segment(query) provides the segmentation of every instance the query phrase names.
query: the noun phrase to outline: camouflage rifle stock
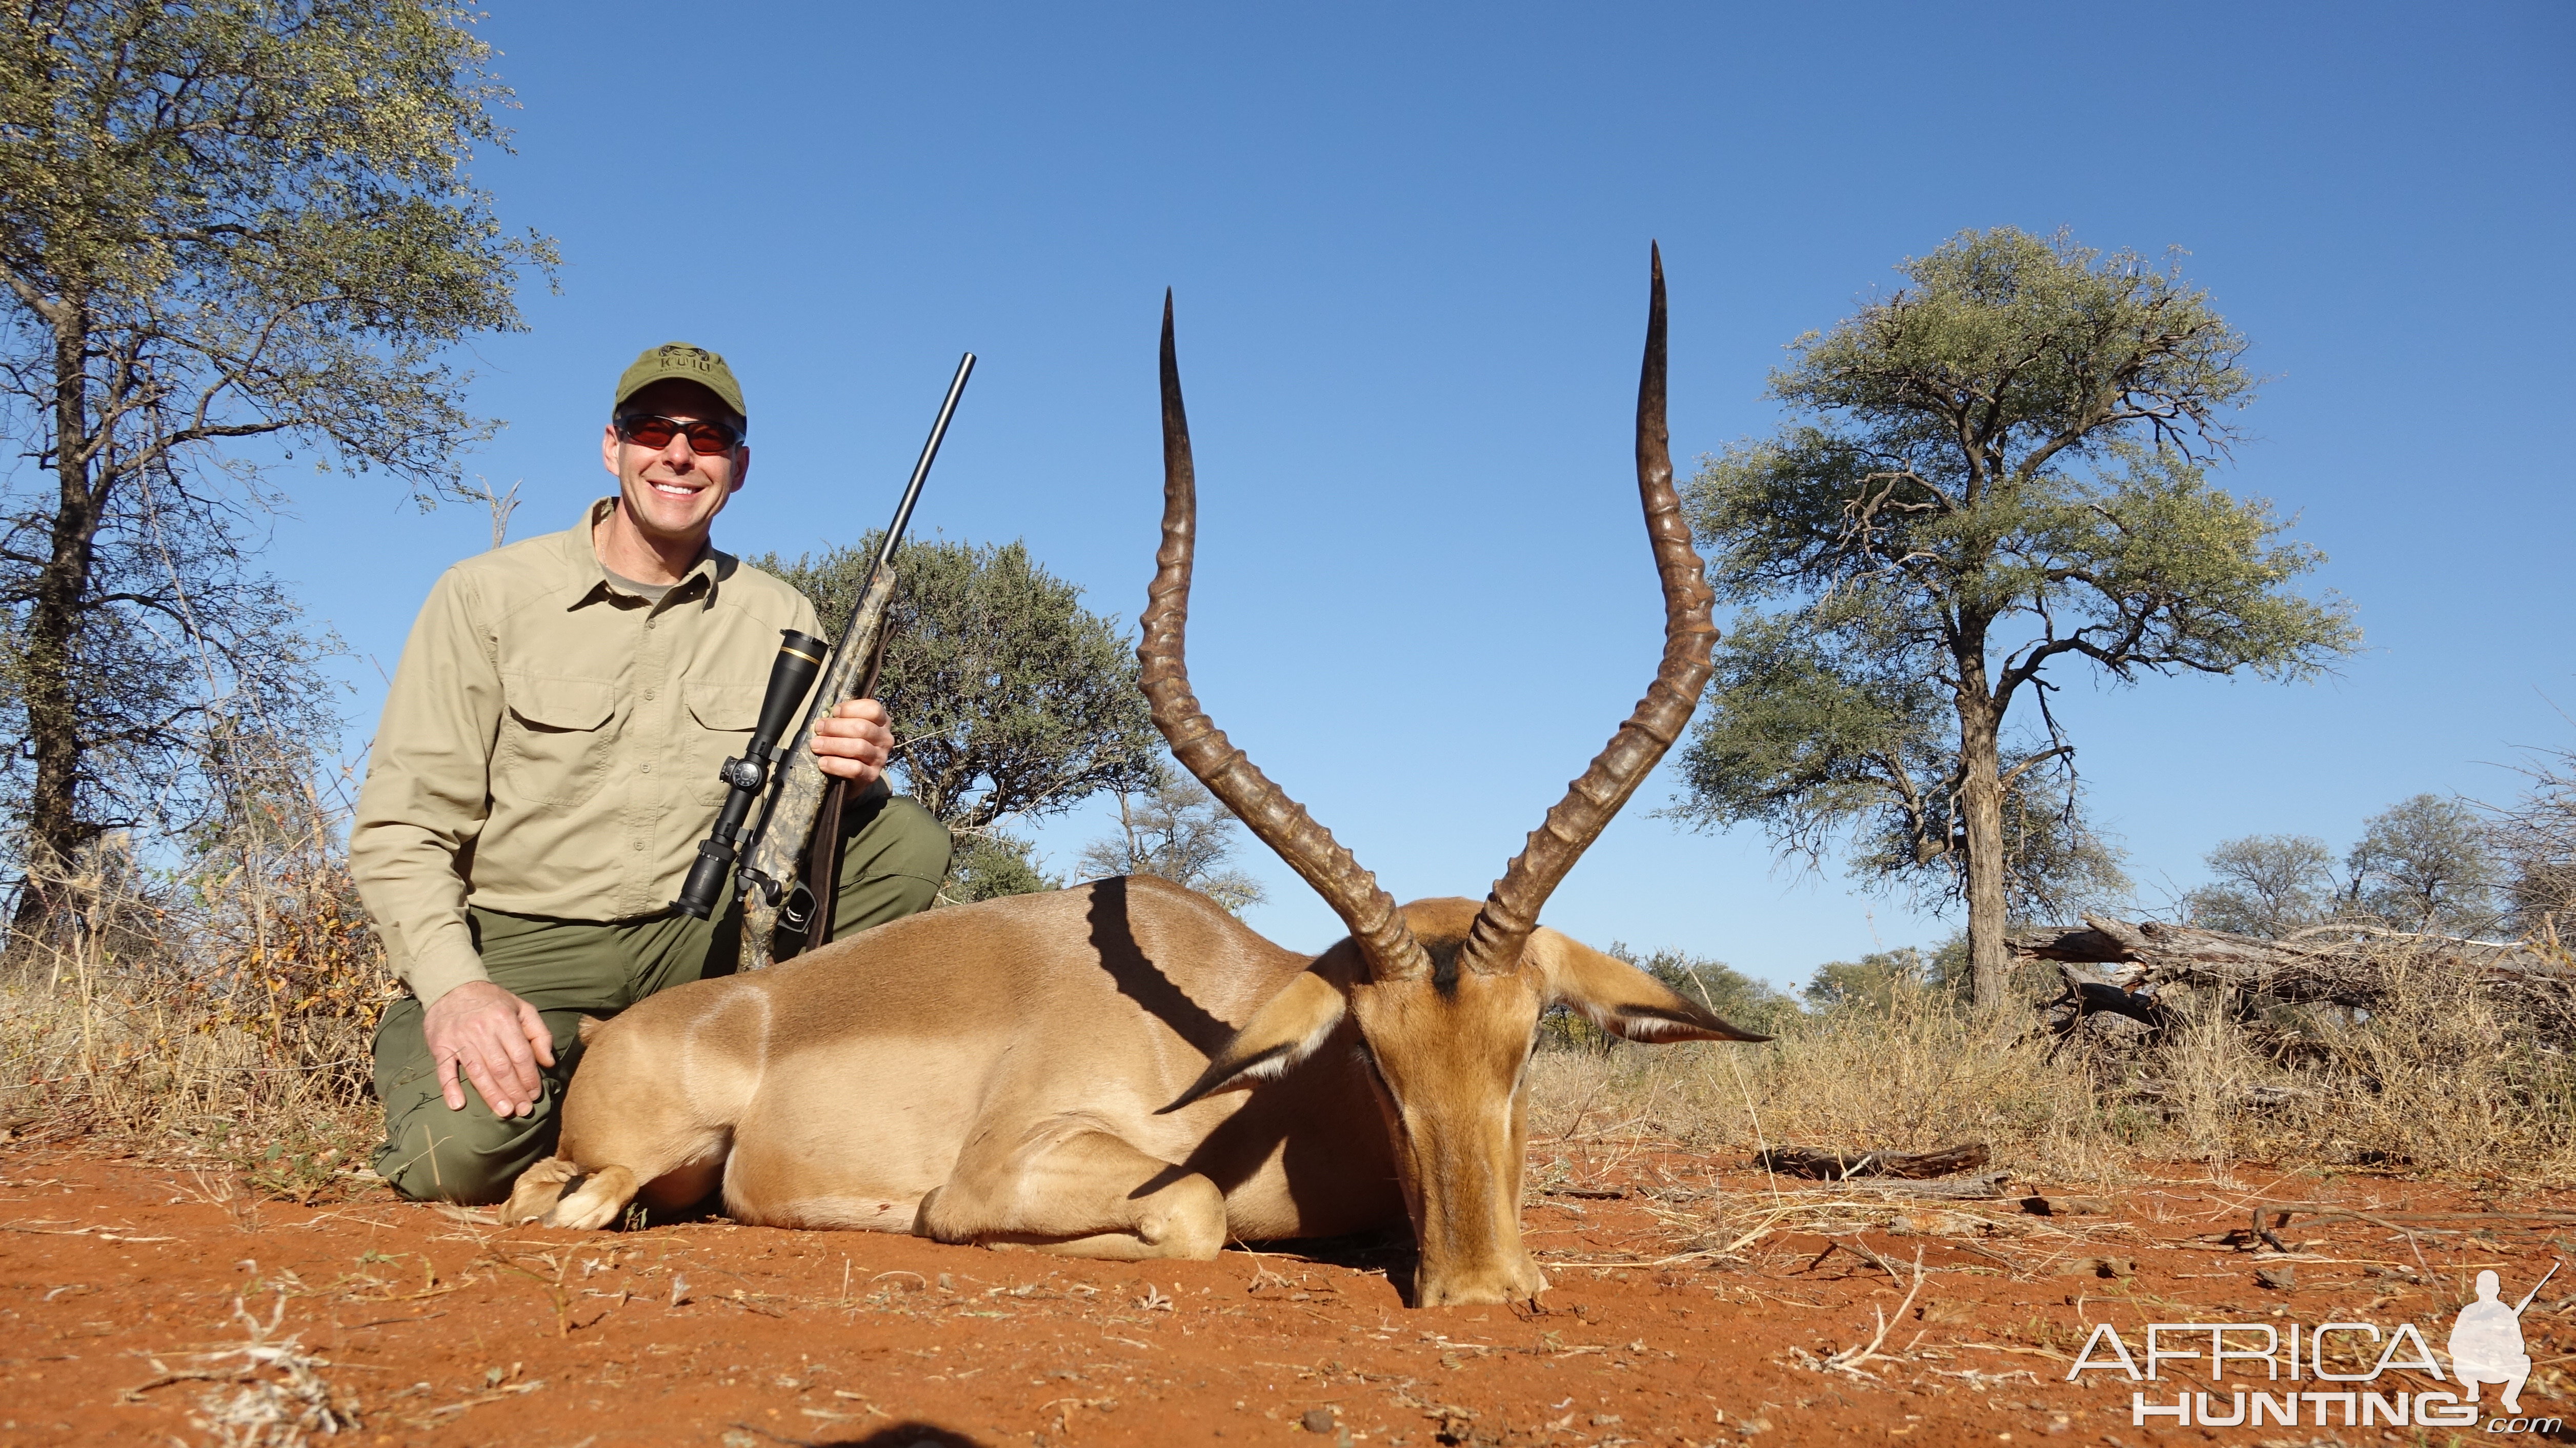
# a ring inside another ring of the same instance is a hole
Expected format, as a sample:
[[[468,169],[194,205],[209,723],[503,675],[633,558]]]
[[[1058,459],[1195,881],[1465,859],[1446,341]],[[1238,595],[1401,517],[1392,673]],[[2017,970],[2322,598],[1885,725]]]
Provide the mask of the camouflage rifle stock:
[[[736,889],[744,893],[740,969],[757,970],[773,964],[773,940],[785,909],[790,928],[803,929],[817,911],[829,911],[832,902],[813,900],[795,878],[811,837],[828,782],[809,746],[817,727],[843,700],[871,693],[895,585],[893,558],[977,357],[964,354],[870,570],[858,603],[837,640],[817,682],[803,722],[783,752],[768,804],[738,871]]]

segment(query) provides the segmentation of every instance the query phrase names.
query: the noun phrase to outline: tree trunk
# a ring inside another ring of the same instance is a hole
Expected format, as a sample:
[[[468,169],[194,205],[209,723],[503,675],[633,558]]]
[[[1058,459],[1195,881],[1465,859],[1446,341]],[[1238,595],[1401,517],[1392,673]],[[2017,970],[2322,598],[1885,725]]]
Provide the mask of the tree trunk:
[[[86,327],[76,299],[65,298],[65,318],[56,324],[54,462],[59,487],[49,549],[26,624],[24,692],[29,740],[37,770],[29,803],[28,884],[19,901],[15,923],[21,931],[41,929],[47,917],[77,905],[65,887],[72,861],[96,830],[80,816],[77,786],[83,761],[73,664],[83,603],[91,577],[103,492],[93,484],[86,406]]]
[[[1960,806],[1964,836],[1966,889],[1973,1006],[1981,1011],[2002,1006],[2011,956],[2007,942],[2003,801],[1998,742],[2001,710],[1989,694],[1981,642],[1959,662],[1961,684],[1957,698],[1961,751]]]

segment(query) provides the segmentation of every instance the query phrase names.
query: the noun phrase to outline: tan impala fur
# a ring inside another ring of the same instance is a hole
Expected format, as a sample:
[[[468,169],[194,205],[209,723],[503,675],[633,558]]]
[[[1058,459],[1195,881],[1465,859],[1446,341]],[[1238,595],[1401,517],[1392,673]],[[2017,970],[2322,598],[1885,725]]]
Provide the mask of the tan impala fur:
[[[1416,1306],[1527,1300],[1547,1286],[1522,1244],[1518,1213],[1526,1139],[1526,1074],[1542,1012],[1559,1003],[1631,1041],[1759,1040],[1624,963],[1535,924],[1538,905],[1678,734],[1707,675],[1709,595],[1678,519],[1663,438],[1663,290],[1657,259],[1639,418],[1639,481],[1667,597],[1667,653],[1653,690],[1484,901],[1433,898],[1398,908],[1329,836],[1218,734],[1189,694],[1181,654],[1196,496],[1166,303],[1164,356],[1166,540],[1144,631],[1145,689],[1175,754],[1333,904],[1354,933],[1313,959],[1272,945],[1207,898],[1155,878],[1117,879],[913,916],[755,974],[702,981],[653,996],[594,1031],[563,1107],[559,1153],[522,1175],[503,1219],[592,1229],[617,1222],[631,1201],[672,1210],[717,1194],[737,1221],[790,1227],[907,1230],[939,1240],[1121,1259],[1214,1256],[1227,1241],[1336,1235],[1408,1222],[1418,1245]]]

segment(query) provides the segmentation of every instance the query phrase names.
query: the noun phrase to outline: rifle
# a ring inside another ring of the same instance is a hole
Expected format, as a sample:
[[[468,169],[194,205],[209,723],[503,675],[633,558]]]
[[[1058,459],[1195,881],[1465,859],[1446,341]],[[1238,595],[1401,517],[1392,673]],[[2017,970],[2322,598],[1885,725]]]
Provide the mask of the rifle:
[[[726,871],[736,862],[735,836],[753,803],[767,790],[765,805],[733,872],[733,889],[742,902],[741,970],[757,970],[773,963],[773,937],[781,925],[817,944],[816,925],[829,932],[832,889],[815,890],[797,878],[799,861],[815,836],[819,816],[830,816],[827,836],[837,836],[844,781],[827,780],[809,746],[817,727],[845,699],[871,695],[882,661],[895,578],[893,559],[977,358],[964,354],[861,589],[860,598],[827,659],[814,659],[820,641],[787,630],[774,665],[761,714],[744,758],[727,760],[719,776],[729,787],[728,798],[672,910],[706,919],[720,900]],[[778,737],[796,700],[806,697],[809,681],[812,693],[802,724],[782,748]],[[816,848],[837,858],[838,838],[827,838]]]

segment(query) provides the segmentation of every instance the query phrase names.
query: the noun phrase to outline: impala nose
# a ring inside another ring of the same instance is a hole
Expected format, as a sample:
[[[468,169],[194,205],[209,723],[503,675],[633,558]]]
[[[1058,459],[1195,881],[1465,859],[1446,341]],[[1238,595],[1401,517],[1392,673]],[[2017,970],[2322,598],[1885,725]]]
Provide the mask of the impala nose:
[[[1427,1264],[1416,1273],[1415,1307],[1495,1305],[1536,1300],[1550,1285],[1534,1263],[1523,1254],[1517,1262],[1488,1264],[1468,1269],[1447,1268],[1435,1271]]]

